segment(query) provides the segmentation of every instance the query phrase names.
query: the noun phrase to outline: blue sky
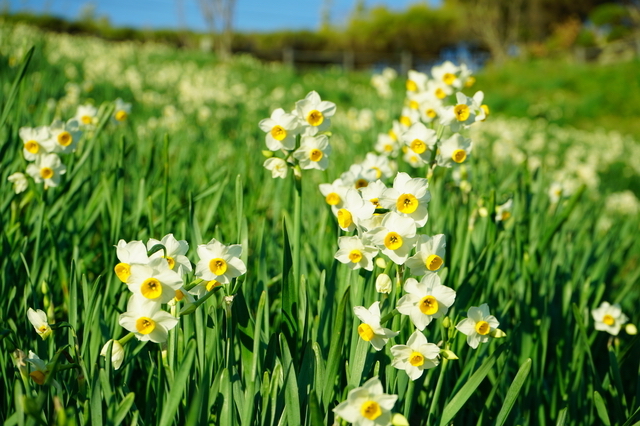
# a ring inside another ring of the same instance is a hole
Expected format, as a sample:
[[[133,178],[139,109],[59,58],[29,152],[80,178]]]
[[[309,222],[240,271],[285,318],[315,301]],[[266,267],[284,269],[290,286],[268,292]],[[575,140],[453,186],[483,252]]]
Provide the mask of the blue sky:
[[[38,13],[47,13],[71,19],[76,19],[87,3],[95,4],[97,16],[107,16],[112,24],[118,26],[157,28],[177,28],[183,25],[195,30],[205,30],[205,24],[198,7],[198,0],[96,0],[88,2],[87,0],[4,0],[4,5],[8,4],[11,11],[27,10]],[[322,0],[236,0],[236,8],[234,27],[241,31],[269,31],[281,29],[318,29],[322,4]],[[331,15],[333,24],[342,24],[355,5],[356,0],[332,0]],[[391,9],[402,10],[411,4],[420,3],[439,4],[439,0],[366,0],[366,6],[383,4]],[[179,2],[183,5],[181,14],[178,7]]]

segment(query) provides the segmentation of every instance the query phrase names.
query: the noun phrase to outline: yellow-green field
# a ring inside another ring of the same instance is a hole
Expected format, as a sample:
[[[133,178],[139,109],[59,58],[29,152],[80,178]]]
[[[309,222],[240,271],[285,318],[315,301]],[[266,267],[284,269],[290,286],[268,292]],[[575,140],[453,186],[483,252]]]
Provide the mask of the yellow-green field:
[[[640,271],[640,149],[633,117],[609,120],[608,95],[620,89],[576,84],[588,101],[536,101],[544,90],[569,91],[540,84],[535,95],[513,89],[519,64],[478,74],[474,85],[459,67],[427,76],[448,91],[434,120],[425,112],[427,84],[414,74],[372,84],[371,75],[331,69],[298,73],[279,64],[264,64],[242,55],[222,64],[203,52],[174,50],[162,45],[105,42],[97,39],[43,33],[29,26],[2,25],[0,34],[0,420],[5,425],[379,425],[640,425],[639,339],[637,335]],[[587,105],[589,121],[565,105]],[[607,67],[593,70],[604,81]],[[626,73],[638,63],[622,64]]]

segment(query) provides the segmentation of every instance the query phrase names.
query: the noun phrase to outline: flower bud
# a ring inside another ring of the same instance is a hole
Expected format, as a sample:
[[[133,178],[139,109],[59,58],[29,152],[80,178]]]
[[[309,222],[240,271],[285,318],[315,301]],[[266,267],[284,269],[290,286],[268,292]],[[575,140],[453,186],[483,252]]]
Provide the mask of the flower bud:
[[[390,277],[386,274],[383,273],[379,275],[378,276],[376,280],[376,288],[377,292],[382,293],[388,294],[391,292],[392,286],[392,282]]]
[[[111,356],[111,362],[115,370],[118,370],[121,366],[124,359],[124,349],[120,342],[116,340],[111,339],[105,344],[101,350],[100,355],[106,358],[108,351],[109,346],[113,341]]]

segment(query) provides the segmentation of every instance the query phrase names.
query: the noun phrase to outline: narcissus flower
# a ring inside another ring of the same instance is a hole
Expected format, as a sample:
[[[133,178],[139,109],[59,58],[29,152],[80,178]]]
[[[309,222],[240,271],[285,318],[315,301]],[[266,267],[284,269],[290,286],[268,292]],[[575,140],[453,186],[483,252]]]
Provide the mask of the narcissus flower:
[[[13,184],[14,193],[18,194],[24,192],[28,187],[28,180],[24,174],[19,172],[16,172],[8,176],[7,180]]]
[[[206,281],[217,281],[223,284],[228,284],[233,279],[246,273],[246,267],[244,263],[240,258],[242,251],[242,246],[237,244],[228,246],[224,245],[214,238],[209,243],[198,246],[197,251],[200,260],[196,266],[196,276]]]
[[[117,257],[120,262],[115,266],[114,270],[119,279],[124,283],[126,283],[131,273],[131,264],[147,264],[149,260],[146,247],[142,241],[132,241],[127,243],[125,240],[121,239],[116,246]]]
[[[404,133],[402,134],[400,139],[404,142],[407,147],[420,156],[425,161],[429,161],[431,157],[431,151],[435,148],[437,141],[437,135],[435,131],[426,127],[423,123],[415,123]]]
[[[397,155],[400,148],[400,145],[397,139],[385,133],[382,133],[378,135],[376,144],[374,148],[376,151],[382,155],[395,157]]]
[[[45,382],[50,372],[46,363],[36,354],[32,351],[29,351],[29,356],[26,360],[30,365],[30,370],[29,375],[33,380],[33,381],[39,385],[43,385]],[[59,384],[54,380],[53,382],[54,386],[59,387]]]
[[[131,112],[131,107],[132,107],[131,103],[124,102],[120,97],[115,100],[115,105],[114,112],[112,117],[112,121],[118,124],[123,122],[127,120]]]
[[[446,240],[444,234],[439,234],[432,237],[427,235],[420,235],[416,243],[416,254],[412,256],[407,260],[406,264],[410,269],[412,274],[418,276],[437,271],[441,268],[444,263]]]
[[[496,222],[506,221],[512,216],[513,206],[513,200],[509,199],[508,201],[501,205],[496,206],[496,214],[495,218]]]
[[[371,152],[366,154],[365,160],[360,165],[366,170],[372,170],[376,173],[372,180],[383,179],[389,178],[394,175],[397,166],[394,162],[390,161],[388,156],[382,155],[377,155]]]
[[[280,178],[285,179],[288,173],[289,167],[283,159],[275,157],[266,159],[263,166],[272,173],[272,178]]]
[[[320,135],[318,136],[302,136],[301,141],[300,148],[293,153],[293,157],[299,160],[300,167],[303,169],[312,169],[325,170],[328,165],[328,157],[331,152],[331,148],[328,137],[325,135]]]
[[[176,272],[181,276],[192,271],[192,266],[190,261],[185,255],[189,248],[187,241],[183,240],[178,240],[171,234],[167,234],[160,241],[152,238],[149,239],[147,243],[147,250],[151,250],[155,246],[159,244],[164,246],[166,250],[160,250],[154,253],[150,257],[151,259],[160,257],[165,258],[170,269]]]
[[[385,394],[380,380],[376,377],[366,381],[362,387],[355,388],[349,392],[346,400],[332,410],[340,417],[356,426],[388,426],[391,421],[391,412],[398,397],[397,395],[393,395]]]
[[[50,139],[45,143],[49,151],[60,153],[70,153],[74,151],[82,135],[82,132],[79,128],[79,121],[72,119],[66,122],[58,120],[54,121],[49,127]]]
[[[414,246],[416,238],[416,224],[414,220],[408,217],[403,217],[394,212],[390,212],[385,215],[380,226],[370,230],[369,232],[372,242],[378,246],[382,252],[388,256],[391,260],[397,264],[403,265]]]
[[[440,350],[438,346],[432,343],[428,343],[427,339],[421,331],[417,330],[409,337],[406,345],[395,345],[390,348],[393,357],[392,366],[405,371],[411,380],[415,380],[422,376],[424,370],[436,367],[440,363],[439,358]]]
[[[351,187],[355,189],[360,189],[366,187],[371,182],[376,180],[377,173],[374,169],[365,167],[360,164],[352,164],[347,172],[342,173],[340,178],[342,182],[346,186]]]
[[[427,85],[428,80],[428,76],[426,74],[413,70],[408,70],[408,78],[406,82],[406,89],[408,93],[415,92],[421,92],[425,90]]]
[[[404,291],[409,293],[400,298],[397,304],[397,308],[400,313],[404,315],[408,315],[415,326],[421,331],[434,319],[442,317],[448,312],[448,308],[454,303],[456,296],[456,292],[452,289],[441,284],[441,279],[436,273],[428,273],[419,282],[412,278],[408,278],[404,285]]]
[[[376,279],[376,284],[375,282],[376,290],[377,292],[387,294],[391,293],[392,287],[392,281],[388,274],[384,274],[386,273],[381,273]]]
[[[477,105],[473,98],[468,97],[459,91],[456,95],[457,101],[456,105],[444,109],[440,121],[441,125],[449,126],[452,132],[457,132],[462,128],[466,128],[476,122],[476,117],[480,116],[483,120],[485,115],[484,110]]]
[[[100,354],[101,356],[106,357],[108,352],[109,345],[112,343],[111,356],[111,362],[114,369],[117,370],[121,367],[125,355],[123,347],[119,340],[115,340],[111,339],[102,347]]]
[[[46,313],[40,309],[36,310],[29,308],[27,314],[28,319],[38,334],[43,340],[52,334],[52,330],[48,322],[48,319]]]
[[[438,166],[451,167],[453,163],[463,163],[471,153],[472,147],[471,139],[465,138],[461,135],[456,133],[447,139],[441,142],[438,151],[437,160]]]
[[[428,189],[428,183],[427,179],[421,178],[412,178],[406,173],[402,172],[397,174],[394,180],[393,187],[386,189],[380,202],[382,206],[398,213],[400,216],[410,218],[414,221],[417,227],[422,227],[427,222],[428,216],[427,206],[431,198],[431,195]]]
[[[296,102],[296,108],[295,113],[306,128],[305,135],[314,135],[329,128],[330,124],[330,118],[335,114],[336,106],[333,102],[322,101],[318,93],[313,90],[302,100]]]
[[[330,205],[333,213],[336,214],[339,209],[343,207],[346,193],[349,187],[345,185],[339,177],[330,184],[327,183],[319,185],[320,192],[325,198],[325,202]]]
[[[344,202],[342,208],[338,209],[336,213],[339,226],[342,230],[349,232],[355,230],[356,226],[360,226],[360,222],[367,220],[372,217],[376,207],[371,203],[364,200],[359,191],[349,188],[345,194]]]
[[[119,319],[119,323],[122,327],[135,334],[136,338],[141,341],[151,341],[155,343],[161,343],[167,340],[169,330],[175,327],[179,320],[167,312],[160,309],[158,304],[154,303],[150,303],[134,295],[129,300],[127,307],[127,311],[120,315]]]
[[[358,306],[354,307],[354,314],[363,322],[358,327],[358,335],[364,340],[371,343],[374,348],[378,351],[382,349],[389,339],[396,336],[398,333],[386,328],[384,328],[380,325],[381,315],[379,305],[380,302],[376,301],[367,309],[362,306]]]
[[[380,180],[375,181],[360,190],[362,197],[365,201],[369,201],[376,208],[382,208],[380,201],[383,196],[384,192],[387,188],[385,184]]]
[[[34,161],[39,156],[50,152],[52,147],[48,142],[51,137],[48,126],[42,126],[36,128],[24,127],[20,128],[19,135],[23,143],[23,152],[24,158],[28,161]]]
[[[66,168],[57,154],[51,153],[41,155],[36,158],[35,163],[32,163],[27,166],[27,173],[33,178],[36,183],[44,182],[46,187],[55,187],[60,183],[61,175],[66,174]]]
[[[295,136],[299,133],[298,126],[298,117],[293,114],[286,113],[281,107],[272,112],[271,117],[260,121],[259,126],[266,133],[265,137],[267,148],[272,151],[277,151],[282,149],[291,150],[295,148]]]
[[[74,118],[78,121],[81,126],[89,128],[94,126],[97,122],[97,113],[98,111],[96,107],[90,104],[87,104],[78,106],[75,117]]]
[[[594,322],[595,329],[601,331],[605,331],[612,335],[617,336],[622,326],[628,321],[628,317],[622,312],[619,304],[612,305],[605,301],[596,309],[591,312]]]
[[[183,281],[181,277],[178,273],[171,269],[167,261],[163,258],[156,258],[150,260],[148,264],[133,264],[130,268],[130,275],[126,282],[129,289],[137,296],[156,303],[166,303],[175,297],[175,291],[183,285]]]
[[[487,304],[486,303],[476,307],[472,306],[467,313],[467,317],[455,326],[460,332],[467,335],[467,343],[474,349],[478,348],[479,343],[486,343],[491,336],[491,333],[496,331],[499,325],[499,323],[495,316],[491,315]]]
[[[458,77],[461,72],[461,68],[455,65],[450,61],[446,61],[440,65],[432,67],[431,73],[435,81],[441,82],[449,86],[459,89],[462,87],[463,83]]]
[[[372,245],[368,244],[368,240],[363,240],[357,236],[347,236],[338,238],[339,249],[335,255],[335,258],[342,263],[347,265],[353,270],[363,268],[369,271],[373,271],[373,259],[378,253],[378,248]]]

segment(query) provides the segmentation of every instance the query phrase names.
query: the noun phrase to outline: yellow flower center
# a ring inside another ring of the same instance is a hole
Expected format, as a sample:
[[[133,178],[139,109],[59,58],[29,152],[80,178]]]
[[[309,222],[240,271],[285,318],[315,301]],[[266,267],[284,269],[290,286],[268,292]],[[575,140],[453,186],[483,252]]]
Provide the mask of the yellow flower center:
[[[136,320],[136,327],[137,331],[141,334],[145,334],[145,335],[150,333],[154,330],[156,326],[155,321],[150,318],[146,317],[141,317]]]
[[[130,270],[130,265],[126,263],[119,263],[115,266],[114,271],[121,282],[126,283],[127,279],[128,279],[131,273]]]
[[[476,78],[472,76],[469,76],[465,83],[465,87],[469,88],[473,86],[475,84],[476,80]]]
[[[374,170],[375,170],[376,174],[376,179],[378,179],[382,176],[382,172],[380,168],[374,166],[374,167],[370,168]]]
[[[456,77],[454,74],[450,73],[445,73],[443,76],[443,82],[448,85],[452,85],[455,81]]]
[[[457,120],[462,122],[466,121],[469,117],[470,116],[470,112],[469,107],[465,104],[459,104],[454,107],[454,113]]]
[[[49,179],[53,177],[54,173],[53,169],[52,169],[49,167],[44,167],[40,169],[40,174],[43,179]]]
[[[88,116],[89,115],[85,115],[81,117],[81,119],[82,123],[87,125],[92,123],[92,117]]]
[[[435,118],[437,115],[436,111],[434,109],[430,108],[425,111],[425,112],[427,116],[431,118]]]
[[[375,334],[372,328],[372,327],[365,323],[358,325],[358,333],[363,340],[369,342],[367,341],[371,341],[374,338]]]
[[[147,278],[141,285],[140,289],[142,294],[145,298],[152,299],[156,299],[162,295],[162,286],[160,282],[155,278]]]
[[[615,320],[612,315],[606,314],[605,314],[603,318],[603,323],[609,326],[611,326],[615,324]]]
[[[443,259],[440,256],[433,254],[427,257],[425,261],[425,266],[431,271],[436,271],[441,267],[443,263]]]
[[[424,153],[425,152],[427,148],[426,144],[422,141],[418,139],[415,139],[411,142],[410,147],[415,153],[420,154]]]
[[[323,156],[323,152],[319,149],[315,148],[309,152],[309,157],[311,161],[317,162],[321,160]]]
[[[384,150],[387,152],[391,152],[393,150],[393,146],[391,144],[387,144],[384,146]]]
[[[417,85],[415,82],[411,80],[407,80],[406,85],[406,89],[409,91],[416,91],[418,90],[418,86]]]
[[[34,381],[36,383],[39,385],[43,385],[45,381],[46,377],[44,373],[39,370],[38,370],[31,372],[29,375]]]
[[[347,210],[345,209],[339,209],[337,213],[338,222],[340,227],[344,229],[349,228],[353,222],[352,214]]]
[[[414,351],[413,351],[409,357],[408,360],[411,365],[415,367],[423,366],[424,362],[424,357],[420,352]]]
[[[220,258],[213,258],[215,259],[211,259],[209,263],[209,267],[211,272],[218,276],[224,275],[228,268],[226,261]]]
[[[127,112],[123,110],[120,110],[115,113],[115,119],[118,121],[124,121],[128,118],[128,114]]]
[[[434,315],[438,312],[439,306],[438,302],[435,297],[431,296],[432,295],[427,295],[420,300],[419,304],[419,308],[422,313],[426,315]]]
[[[409,103],[409,107],[412,109],[417,110],[419,109],[419,103],[417,101],[413,100],[412,99]]]
[[[362,179],[358,179],[355,183],[355,188],[358,189],[365,187],[367,187],[369,183],[366,179],[360,178]]]
[[[419,205],[419,202],[414,195],[410,194],[402,194],[397,200],[396,206],[398,211],[405,214],[410,214],[416,211]]]
[[[73,139],[70,133],[66,131],[62,131],[64,132],[59,133],[57,137],[58,143],[62,146],[66,147],[70,145],[73,141]]]
[[[461,149],[457,149],[453,151],[452,156],[452,160],[456,162],[456,163],[460,163],[464,162],[467,156],[467,154],[465,150]]]
[[[373,198],[369,200],[372,204],[374,204],[375,207],[378,208],[380,207],[379,199],[377,198]]]
[[[439,88],[437,88],[435,92],[436,97],[439,99],[444,99],[446,96],[446,94],[443,89]]]
[[[323,115],[320,111],[316,110],[311,110],[307,115],[306,119],[308,123],[312,126],[319,126],[323,123],[324,119]]]
[[[410,118],[407,116],[401,116],[399,120],[401,124],[407,127],[411,126],[412,123]]]
[[[483,335],[487,335],[490,331],[490,325],[485,321],[480,321],[475,324],[475,329],[478,334]]]
[[[387,249],[392,250],[396,250],[402,247],[403,243],[403,239],[402,238],[398,233],[394,232],[389,232],[386,236],[384,240],[384,244]]]
[[[391,138],[396,141],[398,140],[398,136],[397,135],[394,131],[395,130],[389,130],[389,132],[388,133]]]
[[[24,144],[24,148],[29,152],[33,154],[37,154],[39,152],[40,146],[38,142],[34,140],[29,140]]]
[[[222,285],[221,283],[216,280],[211,280],[206,283],[205,288],[208,290],[206,291],[210,291],[215,288]]]
[[[275,125],[271,130],[270,133],[273,138],[279,141],[281,141],[286,138],[287,134],[287,132],[284,128],[279,125]]]
[[[166,260],[170,269],[173,270],[175,266],[175,261],[173,257],[164,257]]]
[[[352,263],[357,263],[361,261],[362,257],[363,257],[361,252],[359,250],[355,249],[350,252],[348,257]]]
[[[508,211],[503,211],[501,215],[502,220],[505,221],[511,217],[511,213]]]
[[[180,301],[184,299],[184,294],[181,290],[177,289],[179,290],[175,290],[175,299],[178,301]]]
[[[363,403],[360,410],[362,416],[369,420],[374,420],[378,418],[378,417],[382,415],[382,411],[380,406],[377,402],[369,400]]]
[[[487,116],[490,114],[490,110],[488,106],[486,104],[482,104],[481,107],[481,108],[485,113],[486,117]]]
[[[341,198],[337,193],[333,192],[326,196],[325,200],[327,203],[328,204],[333,206],[339,204],[341,200]]]

